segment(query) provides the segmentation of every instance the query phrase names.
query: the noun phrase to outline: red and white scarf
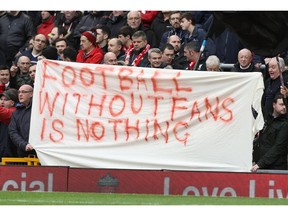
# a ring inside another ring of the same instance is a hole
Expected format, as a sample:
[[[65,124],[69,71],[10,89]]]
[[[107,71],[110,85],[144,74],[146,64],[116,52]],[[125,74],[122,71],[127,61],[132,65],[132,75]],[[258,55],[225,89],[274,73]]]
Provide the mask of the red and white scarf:
[[[142,49],[144,50],[138,55],[136,57],[132,63],[131,66],[138,66],[140,62],[143,58],[145,54],[149,51],[150,47],[150,46],[148,43],[145,48],[146,49]],[[133,43],[132,43],[126,53],[126,55],[125,62],[128,66],[131,55],[132,52],[134,47],[133,48]]]
[[[193,61],[189,63],[189,68],[190,70],[194,70],[194,67],[196,62],[194,61]]]

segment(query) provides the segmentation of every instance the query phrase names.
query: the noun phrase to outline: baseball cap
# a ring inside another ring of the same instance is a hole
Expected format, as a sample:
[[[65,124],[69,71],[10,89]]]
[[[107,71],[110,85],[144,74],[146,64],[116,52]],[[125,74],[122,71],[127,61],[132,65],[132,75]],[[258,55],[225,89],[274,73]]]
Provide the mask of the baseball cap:
[[[0,97],[4,96],[9,100],[11,100],[15,102],[15,103],[19,102],[18,95],[18,90],[16,89],[9,89],[0,94]]]

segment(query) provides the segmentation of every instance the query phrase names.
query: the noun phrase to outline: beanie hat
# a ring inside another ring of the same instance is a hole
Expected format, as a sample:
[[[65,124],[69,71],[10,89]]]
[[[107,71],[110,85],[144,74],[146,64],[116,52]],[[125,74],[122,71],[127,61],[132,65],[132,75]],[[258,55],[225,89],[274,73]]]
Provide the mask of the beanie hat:
[[[18,96],[18,90],[16,89],[11,89],[13,88],[9,89],[0,94],[0,97],[5,96],[6,98],[6,99],[14,101],[16,103],[20,102],[19,101]]]
[[[96,45],[96,37],[93,32],[89,31],[86,31],[81,34],[86,37],[95,47]]]
[[[57,49],[55,47],[51,46],[47,46],[42,52],[42,54],[46,59],[57,60],[58,58]]]

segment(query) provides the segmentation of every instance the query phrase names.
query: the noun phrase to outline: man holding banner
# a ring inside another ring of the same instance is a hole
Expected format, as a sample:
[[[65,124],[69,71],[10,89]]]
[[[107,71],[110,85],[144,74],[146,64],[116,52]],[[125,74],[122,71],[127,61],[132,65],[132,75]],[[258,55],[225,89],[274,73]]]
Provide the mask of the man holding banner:
[[[36,151],[41,165],[120,169],[173,170],[230,171],[238,172],[250,171],[252,164],[252,142],[256,131],[262,130],[263,125],[260,100],[263,92],[263,79],[261,73],[238,73],[189,71],[154,68],[85,64],[46,60],[41,60],[37,65],[31,121],[31,127],[29,139]],[[258,112],[257,120],[252,114],[251,106]]]
[[[252,172],[255,172],[259,169],[264,169],[287,170],[287,153],[288,133],[287,110],[284,101],[283,95],[278,94],[273,101],[273,114],[269,116],[264,126],[263,130],[261,130],[254,145],[253,152],[253,162],[256,162],[251,169]]]
[[[29,142],[30,120],[31,116],[32,98],[33,94],[33,90],[32,86],[25,84],[20,87],[18,91],[18,95],[19,101],[21,104],[16,106],[16,110],[13,112],[11,120],[9,126],[9,134],[13,144],[17,147],[17,151],[18,157],[25,157],[29,155],[35,155],[36,153],[33,147]]]

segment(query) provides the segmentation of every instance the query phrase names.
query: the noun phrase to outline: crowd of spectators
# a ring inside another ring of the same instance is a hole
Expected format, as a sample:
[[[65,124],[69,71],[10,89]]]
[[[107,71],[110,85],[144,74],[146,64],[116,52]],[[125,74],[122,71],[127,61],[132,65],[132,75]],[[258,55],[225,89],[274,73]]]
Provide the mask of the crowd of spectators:
[[[1,130],[1,135],[6,132],[6,136],[0,137],[0,156],[20,156],[13,150],[5,150],[9,143],[14,142],[17,148],[21,147],[21,156],[26,155],[22,152],[34,150],[28,143],[27,134],[22,137],[21,144],[14,139],[11,140],[7,133],[15,138],[19,125],[16,126],[15,119],[12,115],[13,111],[27,110],[32,105],[32,94],[37,61],[45,58],[55,60],[85,63],[120,65],[139,67],[209,71],[242,72],[262,72],[265,86],[262,102],[263,111],[265,118],[274,113],[273,107],[274,99],[287,84],[288,79],[285,67],[286,53],[276,57],[270,58],[256,55],[253,51],[243,45],[237,35],[227,28],[220,34],[206,38],[208,28],[213,20],[211,11],[78,11],[0,11],[0,81],[1,107],[6,110],[0,112],[0,118]],[[20,95],[28,93],[25,104],[19,103]],[[223,68],[223,64],[233,64],[231,68]],[[22,88],[26,89],[20,91],[19,98],[15,92]],[[8,127],[11,117],[14,127]],[[206,41],[204,49],[200,46]],[[8,106],[5,101],[11,101]],[[29,121],[29,111],[26,117]]]

